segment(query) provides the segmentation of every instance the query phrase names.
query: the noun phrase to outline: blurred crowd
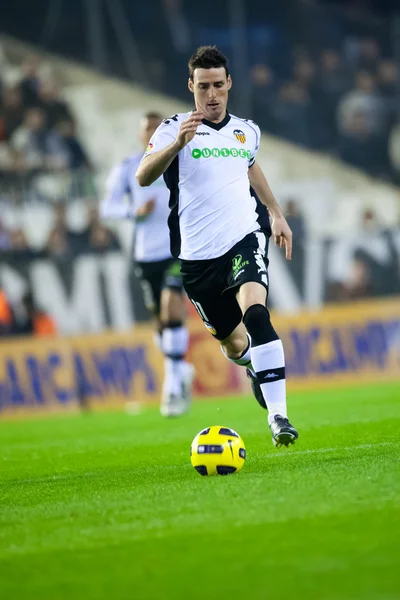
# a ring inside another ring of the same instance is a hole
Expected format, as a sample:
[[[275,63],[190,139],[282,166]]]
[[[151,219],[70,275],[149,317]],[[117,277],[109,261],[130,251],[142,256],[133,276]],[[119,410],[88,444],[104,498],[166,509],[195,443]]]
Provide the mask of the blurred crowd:
[[[397,228],[385,229],[371,208],[362,213],[359,223],[352,233],[323,239],[323,302],[345,302],[390,296],[400,294],[400,234]],[[110,252],[121,252],[122,248],[119,237],[99,220],[97,208],[89,205],[86,212],[85,226],[78,230],[69,226],[65,205],[59,204],[54,207],[53,223],[42,247],[32,246],[23,228],[8,229],[0,220],[0,267],[9,267],[22,275],[37,260],[50,260],[60,275],[67,289],[73,289],[75,258],[84,255],[100,255]],[[56,335],[56,324],[35,302],[35,295],[28,289],[17,301],[11,302],[5,291],[0,288],[0,336],[37,335]],[[309,238],[307,222],[299,201],[294,197],[286,197],[283,202],[284,211],[294,235],[295,251],[287,266],[300,297],[306,298],[306,275]],[[131,256],[126,256],[127,261],[131,264]],[[29,288],[29,277],[24,279]]]
[[[187,88],[187,58],[197,45],[216,43],[228,56],[234,84],[230,95],[230,111],[242,115],[243,101],[248,104],[245,113],[255,120],[263,130],[313,151],[326,152],[357,168],[400,184],[400,71],[395,58],[389,18],[372,12],[382,5],[371,0],[350,0],[333,9],[328,0],[287,0],[283,3],[245,3],[245,49],[240,70],[238,46],[241,19],[228,10],[232,3],[203,0],[202,11],[190,0],[147,0],[146,4],[120,0],[137,52],[128,52],[131,69],[126,69],[120,38],[108,23],[104,30],[107,49],[104,71],[124,77],[133,77],[148,87],[187,101],[191,98]],[[101,222],[94,204],[88,206],[85,226],[78,231],[69,227],[65,203],[72,198],[96,199],[90,159],[78,133],[77,119],[59,88],[49,65],[38,55],[30,54],[18,65],[5,65],[0,49],[0,201],[24,200],[29,189],[29,197],[50,200],[54,218],[46,240],[40,248],[31,244],[23,227],[8,227],[6,218],[0,214],[0,263],[21,267],[38,259],[51,260],[67,280],[72,279],[74,259],[83,254],[98,254],[121,250],[119,237]],[[341,302],[400,293],[400,241],[398,229],[384,230],[373,211],[367,209],[353,236],[325,240],[324,260],[333,267],[324,273],[324,300]],[[55,335],[55,324],[36,304],[31,290],[27,291],[18,304],[12,304],[0,288],[0,335]],[[49,50],[82,61],[87,61],[88,40],[80,4],[72,2],[46,43]],[[308,232],[306,219],[296,198],[287,198],[284,203],[285,213],[294,234],[296,250],[288,267],[301,297],[305,297]],[[46,12],[38,8],[31,20],[20,20],[18,7],[8,6],[0,15],[12,35],[37,44],[37,33],[46,21]],[[83,35],[55,35],[73,29]]]
[[[206,21],[188,0],[150,0],[145,6],[137,7],[132,25],[147,62],[146,67],[152,84],[171,95],[179,95],[187,101],[187,59],[196,44],[216,44],[229,56],[233,78],[230,105],[232,111],[243,111],[241,90],[245,82],[249,85],[246,110],[263,130],[313,150],[328,152],[342,160],[373,175],[400,182],[400,81],[399,66],[395,59],[390,20],[374,13],[372,3],[362,1],[345,3],[333,9],[329,2],[310,0],[288,0],[284,3],[246,4],[245,53],[242,71],[237,68],[237,44],[239,40],[231,28],[229,11],[206,0],[206,4],[212,4],[213,23]],[[150,4],[161,4],[157,18],[150,14]],[[152,27],[156,33],[155,37],[145,35]]]
[[[324,241],[324,289],[323,298],[324,302],[348,302],[366,299],[400,295],[400,228],[394,224],[391,228],[384,227],[375,213],[370,207],[361,212],[359,221],[351,235],[347,234],[335,238],[326,237]],[[306,246],[310,241],[306,220],[300,205],[295,198],[287,198],[283,205],[287,220],[293,232],[295,250],[287,266],[301,296],[305,298]]]
[[[260,63],[254,66],[251,71],[254,99],[254,115],[261,127],[274,134],[301,145],[317,150],[330,151],[347,163],[367,171],[372,175],[390,178],[395,177],[399,158],[396,139],[399,135],[398,124],[398,92],[400,80],[398,66],[391,56],[383,56],[376,38],[353,39],[351,44],[344,43],[342,48],[324,48],[318,57],[314,58],[305,47],[298,48],[294,54],[291,72],[288,78],[283,77],[268,64]]]
[[[229,57],[234,82],[230,102],[231,111],[249,115],[266,131],[313,150],[328,152],[348,163],[373,175],[400,182],[400,85],[399,66],[395,59],[394,18],[386,4],[377,0],[287,0],[283,2],[243,3],[243,12],[234,9],[235,3],[203,0],[201,12],[192,0],[148,0],[144,3],[121,0],[120,7],[125,27],[116,29],[100,2],[97,17],[102,23],[102,51],[97,64],[95,48],[90,52],[90,40],[85,36],[88,28],[79,2],[70,4],[47,31],[48,14],[44,3],[28,21],[20,20],[17,7],[9,6],[0,15],[9,34],[37,44],[39,32],[47,49],[81,61],[94,62],[96,67],[114,75],[133,78],[149,87],[186,101],[190,99],[187,87],[187,60],[197,45],[217,44]],[[91,166],[86,152],[76,135],[75,121],[68,106],[61,98],[53,80],[41,74],[42,66],[38,57],[29,57],[21,67],[21,80],[10,89],[3,85],[0,106],[0,136],[6,143],[0,151],[0,170],[26,173],[36,169],[78,169]],[[72,37],[66,33],[73,29],[79,33]]]
[[[86,151],[76,133],[76,121],[67,102],[63,100],[52,73],[39,56],[33,54],[27,56],[25,61],[19,66],[13,65],[12,70],[0,75],[0,183],[7,184],[11,182],[29,180],[36,175],[46,173],[57,173],[86,169],[90,169],[90,162]]]
[[[327,302],[347,302],[370,298],[400,295],[400,242],[399,227],[389,229],[382,227],[374,211],[367,208],[362,215],[358,230],[354,234],[349,251],[342,257],[343,265],[340,277],[331,274],[327,281],[325,296]],[[339,254],[332,251],[331,261],[336,261]]]
[[[85,228],[78,231],[70,228],[67,221],[66,205],[60,204],[54,207],[54,221],[43,247],[39,249],[30,245],[24,229],[18,228],[8,229],[0,219],[0,258],[6,261],[10,260],[15,261],[42,258],[51,258],[61,266],[69,264],[73,258],[81,254],[100,253],[112,251],[117,251],[121,249],[120,243],[116,234],[107,227],[100,219],[97,207],[89,206],[87,212]]]
[[[23,269],[33,261],[41,259],[50,259],[55,266],[59,269],[66,281],[73,277],[73,263],[75,258],[81,255],[96,254],[122,250],[117,235],[100,221],[97,207],[89,206],[87,211],[85,228],[78,231],[69,227],[67,220],[67,213],[65,205],[59,204],[54,207],[54,221],[43,247],[38,248],[31,245],[23,228],[8,229],[0,219],[0,268],[3,264]],[[51,317],[38,306],[30,289],[16,302],[12,302],[7,296],[5,290],[0,288],[0,337],[5,337],[23,335],[56,335],[56,325]]]
[[[51,316],[37,305],[31,292],[26,293],[19,302],[12,304],[4,291],[0,286],[0,338],[32,335],[37,336],[55,336],[57,332],[56,324]]]

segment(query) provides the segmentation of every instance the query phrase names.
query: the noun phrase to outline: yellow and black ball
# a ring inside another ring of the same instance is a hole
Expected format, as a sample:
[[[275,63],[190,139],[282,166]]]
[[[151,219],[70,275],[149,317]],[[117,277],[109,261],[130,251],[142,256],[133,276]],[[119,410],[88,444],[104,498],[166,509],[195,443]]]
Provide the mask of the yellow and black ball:
[[[246,458],[246,451],[244,443],[240,436],[232,428],[221,426],[211,426],[201,431],[194,439],[191,446],[190,454],[192,466],[203,476],[210,475],[226,475],[235,473],[241,470]]]

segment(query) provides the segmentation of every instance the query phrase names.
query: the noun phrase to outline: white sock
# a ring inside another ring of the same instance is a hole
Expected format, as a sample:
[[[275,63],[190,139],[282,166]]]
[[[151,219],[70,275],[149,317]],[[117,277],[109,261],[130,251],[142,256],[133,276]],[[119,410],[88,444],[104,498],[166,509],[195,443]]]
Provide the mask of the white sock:
[[[223,347],[224,346],[220,346],[222,352],[227,359],[236,364],[240,366],[243,366],[250,369],[254,373],[253,366],[251,360],[251,339],[248,333],[247,335],[248,339],[248,346],[246,350],[243,355],[239,359],[235,359],[228,357]]]
[[[178,357],[182,357],[186,354],[188,346],[189,340],[189,336],[187,328],[183,326],[169,328],[171,327],[165,327],[162,332],[162,343],[161,345],[163,353],[168,356]]]
[[[181,387],[182,377],[181,379],[182,368],[181,367],[184,362],[183,360],[176,360],[166,357],[165,356],[164,365],[164,373],[163,392],[163,396],[167,398],[172,395],[179,396],[181,395]]]
[[[275,415],[280,415],[287,418],[286,395],[285,364],[283,345],[280,339],[262,345],[251,348],[251,357],[254,368],[260,383],[262,392],[268,409],[268,422],[271,423]]]
[[[185,368],[186,364],[184,357],[188,348],[189,336],[187,328],[183,326],[171,328],[167,327],[163,329],[162,336],[162,348],[165,358],[164,364],[165,366],[165,374],[163,388],[163,396],[176,395],[181,395],[182,381],[186,372]]]

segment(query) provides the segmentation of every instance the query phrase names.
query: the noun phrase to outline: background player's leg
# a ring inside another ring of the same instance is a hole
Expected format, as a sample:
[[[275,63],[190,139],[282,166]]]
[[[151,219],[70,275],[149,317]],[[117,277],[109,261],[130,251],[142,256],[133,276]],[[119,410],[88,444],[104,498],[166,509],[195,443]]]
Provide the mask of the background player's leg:
[[[191,399],[191,391],[193,376],[193,367],[185,361],[185,355],[187,351],[189,339],[189,334],[185,324],[186,312],[183,294],[179,290],[168,287],[164,287],[161,293],[160,312],[160,319],[162,326],[162,348],[165,358],[165,374],[161,412],[166,416],[176,416],[186,411]]]
[[[278,438],[274,435],[275,422],[279,416],[287,421],[286,392],[285,363],[283,345],[272,325],[268,309],[266,308],[267,292],[264,286],[256,282],[247,282],[241,286],[237,295],[237,299],[243,313],[243,322],[251,337],[251,358],[268,410],[268,421],[274,436],[274,441],[278,444],[292,442],[297,436],[297,432],[292,428],[293,432],[284,431]],[[286,429],[279,426],[279,430]]]
[[[164,355],[164,377],[161,401],[161,413],[166,416],[171,416],[180,414],[186,410],[182,405],[182,384],[183,378],[181,365],[182,359],[186,352],[188,343],[188,334],[183,324],[185,314],[183,300],[181,291],[170,287],[165,283],[168,276],[168,270],[171,266],[171,260],[157,262],[137,264],[136,273],[140,279],[147,309],[152,314],[156,330],[154,337],[155,343]],[[177,287],[179,282],[175,282]]]

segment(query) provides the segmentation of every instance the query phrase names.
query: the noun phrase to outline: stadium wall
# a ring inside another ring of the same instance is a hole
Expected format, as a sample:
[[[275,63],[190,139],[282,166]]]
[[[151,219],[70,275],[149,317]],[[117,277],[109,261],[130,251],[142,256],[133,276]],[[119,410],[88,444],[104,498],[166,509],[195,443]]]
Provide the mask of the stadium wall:
[[[101,334],[53,339],[24,339],[2,343],[0,347],[0,417],[20,416],[85,409],[100,409],[121,408],[126,402],[131,409],[146,403],[158,401],[160,397],[163,363],[162,356],[154,346],[152,327],[143,324],[126,333],[106,332]],[[347,307],[328,307],[317,313],[303,313],[296,316],[275,318],[275,322],[285,347],[289,390],[322,388],[326,386],[394,380],[400,380],[400,298],[388,301],[358,303]],[[198,318],[190,318],[191,342],[189,357],[196,367],[195,396],[199,398],[249,393],[249,389],[244,377],[244,371],[224,359],[218,347]]]

